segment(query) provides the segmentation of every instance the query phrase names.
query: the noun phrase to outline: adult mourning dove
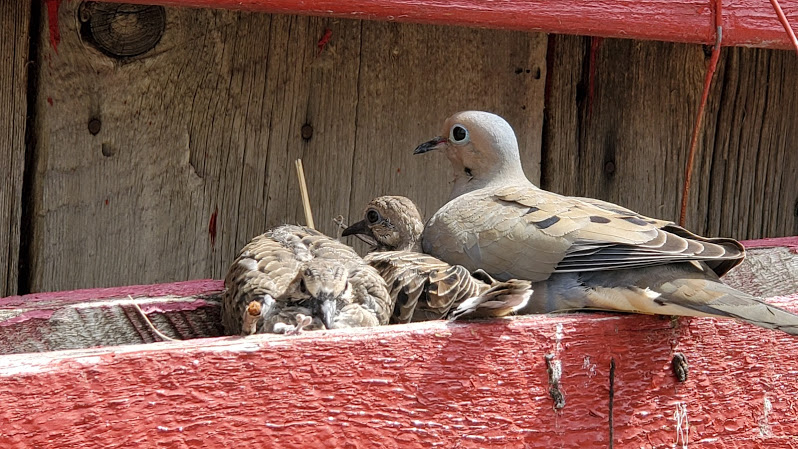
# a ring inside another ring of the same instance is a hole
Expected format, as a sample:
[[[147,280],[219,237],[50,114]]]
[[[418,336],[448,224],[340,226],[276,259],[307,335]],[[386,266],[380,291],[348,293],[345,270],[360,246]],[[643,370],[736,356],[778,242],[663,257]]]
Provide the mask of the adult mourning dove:
[[[778,329],[798,335],[798,316],[726,286],[718,278],[744,259],[744,247],[733,239],[700,237],[670,222],[646,217],[614,204],[594,199],[563,196],[537,188],[524,176],[515,135],[509,124],[499,116],[487,112],[468,111],[456,113],[445,121],[442,135],[418,146],[414,154],[443,150],[454,169],[454,184],[450,199],[428,222],[422,236],[423,251],[450,263],[462,265],[470,270],[481,268],[497,279],[521,278],[532,281],[533,296],[521,313],[541,313],[584,308],[670,315],[734,317],[762,327]]]
[[[292,225],[283,225],[256,237],[243,248],[231,266],[226,277],[222,305],[222,319],[226,334],[277,333],[291,333],[304,329],[325,329],[375,326],[388,323],[393,306],[384,281],[374,268],[370,267],[349,247],[313,229]]]
[[[364,219],[345,229],[341,235],[361,235],[374,244],[374,251],[363,257],[386,280],[390,294],[395,303],[391,323],[403,323],[432,320],[446,317],[451,308],[470,298],[476,298],[471,302],[480,303],[479,310],[460,313],[464,317],[478,316],[491,305],[496,305],[509,314],[523,306],[530,297],[529,281],[517,281],[497,282],[485,273],[471,273],[461,265],[451,265],[431,256],[420,252],[420,238],[424,227],[422,218],[415,205],[409,198],[398,196],[381,196],[369,202],[364,213]]]

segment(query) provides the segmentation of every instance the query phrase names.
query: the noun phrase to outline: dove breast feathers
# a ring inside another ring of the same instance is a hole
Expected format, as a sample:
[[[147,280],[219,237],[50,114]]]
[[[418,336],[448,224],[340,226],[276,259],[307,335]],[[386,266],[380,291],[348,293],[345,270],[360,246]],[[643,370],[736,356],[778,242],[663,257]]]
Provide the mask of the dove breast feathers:
[[[697,236],[667,221],[648,218],[616,205],[598,200],[564,196],[542,190],[528,182],[505,186],[477,189],[454,198],[441,208],[428,222],[422,239],[424,251],[453,264],[460,264],[471,270],[481,268],[500,280],[516,278],[537,282],[548,279],[552,273],[596,271],[634,268],[678,262],[703,261],[720,276],[743,260],[744,248],[732,239],[714,239]]]

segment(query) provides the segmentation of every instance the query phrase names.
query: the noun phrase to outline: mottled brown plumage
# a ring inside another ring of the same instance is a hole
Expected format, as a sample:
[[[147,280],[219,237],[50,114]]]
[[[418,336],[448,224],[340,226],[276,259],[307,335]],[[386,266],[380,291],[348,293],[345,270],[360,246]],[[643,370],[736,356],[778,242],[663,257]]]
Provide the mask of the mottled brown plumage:
[[[399,196],[382,196],[370,201],[364,213],[364,219],[346,229],[342,235],[362,235],[374,241],[375,250],[363,258],[376,269],[386,281],[395,304],[391,322],[402,323],[432,320],[446,317],[451,309],[467,299],[477,297],[496,286],[491,293],[492,298],[513,294],[513,299],[506,298],[507,304],[514,302],[517,309],[528,295],[529,282],[523,281],[498,282],[483,272],[474,275],[462,266],[449,264],[429,255],[419,252],[419,242],[424,223],[414,203],[407,198]]]
[[[387,324],[393,305],[384,281],[374,269],[367,264],[349,247],[317,231],[301,226],[285,225],[273,229],[255,238],[243,248],[226,275],[222,306],[223,325],[227,334],[272,333],[290,333],[302,328],[306,330],[372,326]],[[310,316],[310,321],[305,320],[297,326],[297,315]],[[255,316],[260,306],[260,317]]]
[[[798,333],[798,317],[722,284],[717,278],[744,260],[744,248],[734,239],[700,237],[668,221],[649,218],[617,205],[596,199],[563,196],[537,188],[524,176],[514,131],[502,118],[486,112],[468,111],[455,114],[444,122],[443,135],[418,146],[416,154],[438,149],[443,150],[452,165],[455,179],[450,200],[436,212],[426,225],[422,238],[423,251],[448,263],[461,265],[470,270],[482,269],[498,279],[520,278],[532,281],[533,296],[524,312],[547,312],[585,308],[659,314],[735,317],[763,327],[780,329],[790,333]]]

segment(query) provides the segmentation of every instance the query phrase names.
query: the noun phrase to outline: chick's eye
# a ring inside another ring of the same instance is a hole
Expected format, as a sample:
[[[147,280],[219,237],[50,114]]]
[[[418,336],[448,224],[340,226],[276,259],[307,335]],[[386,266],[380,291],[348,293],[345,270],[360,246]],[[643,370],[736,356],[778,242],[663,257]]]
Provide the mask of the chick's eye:
[[[450,136],[450,140],[454,143],[459,144],[466,144],[469,140],[469,135],[467,129],[461,125],[454,125],[451,130]]]
[[[380,217],[379,213],[375,210],[372,209],[367,212],[366,217],[369,223],[372,224],[376,223],[379,219]]]
[[[299,288],[302,293],[307,293],[307,289],[304,280],[301,280]]]

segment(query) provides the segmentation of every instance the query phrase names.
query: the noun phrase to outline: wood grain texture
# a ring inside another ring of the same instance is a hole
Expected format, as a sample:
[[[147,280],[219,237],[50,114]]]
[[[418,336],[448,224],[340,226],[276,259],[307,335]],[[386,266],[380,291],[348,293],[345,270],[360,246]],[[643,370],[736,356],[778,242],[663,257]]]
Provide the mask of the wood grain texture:
[[[112,348],[0,356],[0,400],[15,406],[1,408],[0,444],[6,447],[118,447],[147,446],[258,447],[442,447],[607,447],[611,441],[618,447],[662,447],[749,448],[798,447],[798,416],[793,411],[798,385],[791,374],[798,370],[797,338],[725,320],[699,319],[673,321],[652,317],[572,314],[552,317],[530,317],[464,324],[433,322],[370,329],[306,333],[297,337],[271,336],[235,337]],[[565,407],[554,411],[545,359],[547,354],[562,367],[558,387],[565,396]],[[676,351],[687,355],[689,373],[686,383],[679,383],[672,373],[671,362]],[[797,297],[777,301],[784,306]]]
[[[333,216],[356,217],[371,197],[380,193],[416,195],[428,211],[441,205],[449,191],[439,171],[429,166],[409,180],[412,170],[432,164],[444,168],[444,158],[412,159],[412,148],[433,135],[444,118],[459,107],[491,107],[510,116],[518,126],[527,127],[527,157],[533,170],[538,158],[545,43],[539,35],[514,32],[416,26],[212,10],[166,9],[167,28],[159,44],[151,52],[125,60],[110,59],[78,37],[75,2],[64,2],[59,9],[61,41],[56,54],[44,34],[38,41],[42,49],[38,161],[33,196],[31,291],[41,291],[223,277],[238,249],[254,236],[277,224],[304,222],[293,163],[297,157],[303,158],[313,211],[320,230],[334,236]],[[468,52],[477,68],[449,74],[429,71],[443,59],[461,53],[465,44],[477,46]],[[87,125],[91,119],[101,120],[101,131],[92,136]],[[430,73],[428,83],[417,83],[420,68]],[[312,137],[302,138],[302,127],[312,127]],[[329,40],[320,51],[319,42],[329,32]],[[372,164],[387,161],[391,164],[375,169]],[[426,177],[441,181],[428,187]]]
[[[543,188],[568,195],[589,196],[611,201],[653,217],[668,219],[677,219],[687,149],[703,80],[704,54],[700,47],[674,44],[553,36],[549,58],[553,66],[547,98],[546,139],[544,158]],[[688,222],[688,229],[696,223]]]
[[[314,211],[319,217],[334,217],[347,203],[346,194],[338,201],[338,191],[348,192],[353,142],[359,43],[358,22],[205,10],[168,10],[166,32],[155,50],[135,58],[121,61],[108,58],[79,39],[74,18],[78,4],[63,3],[60,10],[62,40],[57,54],[47,48],[39,97],[54,102],[43,106],[38,133],[42,135],[36,185],[31,290],[36,291],[180,280],[207,277],[222,278],[237,250],[253,237],[274,225],[300,221],[301,209],[293,164],[295,158],[304,156]],[[318,57],[316,43],[327,26],[336,29],[337,37]],[[311,141],[303,141],[299,130],[307,122],[317,129]],[[103,122],[99,133],[92,136],[86,125],[93,118]],[[334,150],[345,163],[325,159]],[[327,219],[320,229],[331,233],[334,225]]]
[[[774,248],[747,248],[745,261],[723,277],[723,281],[733,287],[755,296],[765,297],[791,294],[798,291],[798,255],[795,250],[787,247],[776,247]]]
[[[798,68],[798,61],[792,52],[745,49],[725,49],[713,92],[714,100],[706,118],[708,126],[703,145],[704,151],[694,175],[702,180],[695,193],[697,204],[695,215],[706,224],[706,229],[696,228],[708,234],[731,236],[744,239],[798,235],[798,113],[798,87],[792,75]]]
[[[27,80],[29,52],[29,30],[31,7],[31,0],[22,0],[0,3],[0,112],[0,173],[0,297],[15,294],[17,289],[22,199],[22,184],[25,155],[25,134],[27,103]]]
[[[142,311],[159,331],[169,337],[182,340],[222,335],[220,312],[220,293],[223,287],[222,281],[202,280],[179,283],[59,292],[0,298],[0,354],[9,354],[146,343],[163,340],[144,320],[133,304],[138,304]]]
[[[563,194],[598,197],[658,218],[677,220],[686,158],[706,68],[705,55],[698,46],[554,36],[549,39],[550,78],[548,82],[543,160],[543,187]],[[787,81],[786,74],[798,69],[793,53],[748,49],[725,49],[713,84],[697,152],[686,227],[701,234],[750,239],[798,234],[798,217],[795,212],[798,201],[798,157],[791,143],[798,139],[797,86]]]
[[[272,12],[375,19],[395,21],[484,27],[545,32],[708,44],[714,42],[715,28],[711,3],[705,0],[608,0],[587,2],[578,0],[543,1],[539,0],[493,1],[488,8],[481,0],[434,1],[430,0],[385,0],[371,1],[349,0],[319,0],[307,1],[285,0],[132,0],[137,3],[253,10]],[[752,0],[739,0],[723,3],[723,45],[740,45],[776,48],[790,48],[789,39],[768,2]],[[779,0],[791,24],[798,23],[798,3],[794,0]]]

